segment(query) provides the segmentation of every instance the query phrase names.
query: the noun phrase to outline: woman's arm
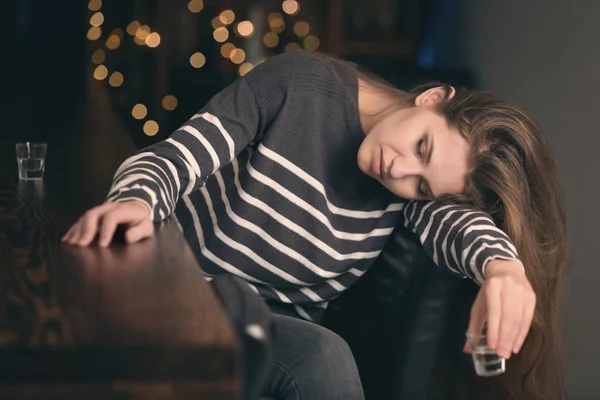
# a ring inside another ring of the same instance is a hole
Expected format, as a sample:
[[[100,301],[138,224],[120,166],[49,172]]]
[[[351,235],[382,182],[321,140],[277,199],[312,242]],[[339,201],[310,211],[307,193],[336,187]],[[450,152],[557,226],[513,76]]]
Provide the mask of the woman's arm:
[[[180,196],[188,194],[202,186],[208,177],[227,164],[254,140],[264,123],[260,107],[253,92],[244,78],[240,78],[216,95],[197,113],[167,139],[143,149],[125,161],[116,172],[113,183],[107,198],[107,202],[121,202],[131,200],[137,200],[145,203],[151,212],[152,219],[156,221],[162,220],[172,212]]]
[[[330,65],[319,56],[310,52],[294,52],[275,56],[264,62],[213,97],[208,104],[168,138],[144,149],[128,159],[118,168],[105,203],[89,210],[75,223],[63,237],[63,242],[87,247],[99,233],[99,244],[104,247],[109,244],[118,225],[126,225],[125,238],[126,242],[135,242],[153,234],[153,221],[160,221],[173,212],[180,196],[188,194],[202,186],[212,174],[233,160],[237,155],[254,142],[262,141],[266,129],[280,114],[284,105],[288,105],[288,118],[296,117],[289,110],[295,94],[300,90],[309,90],[316,77],[331,76]]]
[[[441,202],[412,201],[404,208],[405,226],[417,234],[426,251],[436,264],[446,267],[456,274],[471,278],[480,285],[484,284],[486,266],[490,260],[497,259],[514,260],[519,258],[515,247],[508,236],[494,224],[490,216],[483,212],[456,205],[447,205]]]
[[[503,357],[510,358],[511,354],[519,352],[530,328],[536,302],[535,294],[524,272],[524,267],[518,259],[517,251],[509,238],[503,231],[496,227],[490,216],[485,213],[460,206],[446,205],[440,202],[412,201],[404,209],[405,225],[417,234],[426,251],[433,259],[436,264],[445,266],[455,273],[472,279],[482,286],[472,308],[468,332],[479,334],[487,321],[487,344]],[[466,352],[469,347],[465,344]]]

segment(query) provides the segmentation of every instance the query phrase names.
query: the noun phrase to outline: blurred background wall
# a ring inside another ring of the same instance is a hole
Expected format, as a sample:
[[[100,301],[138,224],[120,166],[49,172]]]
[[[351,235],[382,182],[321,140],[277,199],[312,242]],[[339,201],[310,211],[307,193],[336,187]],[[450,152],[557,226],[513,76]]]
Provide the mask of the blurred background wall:
[[[567,194],[569,222],[574,249],[574,267],[569,281],[565,325],[565,368],[569,392],[574,400],[600,398],[600,316],[599,307],[600,265],[598,254],[600,238],[600,214],[597,209],[600,202],[600,158],[597,153],[600,148],[599,103],[600,83],[600,2],[592,0],[465,0],[465,45],[463,62],[476,72],[480,86],[527,109],[537,118],[549,136],[555,152]]]
[[[595,309],[600,283],[600,263],[595,252],[600,233],[598,174],[600,170],[600,134],[596,122],[600,84],[600,3],[596,0],[139,0],[3,0],[0,9],[3,45],[0,49],[0,146],[12,146],[15,139],[44,140],[51,144],[77,140],[82,149],[105,152],[112,165],[117,165],[129,151],[165,138],[220,89],[271,55],[305,48],[356,61],[403,88],[426,79],[439,79],[490,91],[529,110],[544,127],[555,150],[567,194],[570,228],[574,246],[574,268],[570,278],[565,326],[565,355],[567,382],[573,400],[598,398],[600,383],[600,313]],[[86,179],[111,179],[86,170]]]

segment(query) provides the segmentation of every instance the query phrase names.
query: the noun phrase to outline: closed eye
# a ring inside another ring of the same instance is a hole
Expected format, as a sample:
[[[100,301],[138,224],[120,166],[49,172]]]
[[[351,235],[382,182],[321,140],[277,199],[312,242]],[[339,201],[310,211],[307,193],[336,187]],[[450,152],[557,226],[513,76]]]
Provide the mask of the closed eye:
[[[424,179],[421,177],[418,181],[417,189],[417,193],[418,197],[423,198],[427,197],[427,193],[426,192]],[[416,147],[416,152],[417,156],[421,159],[423,158],[423,150],[425,138],[424,136],[418,140]]]
[[[417,193],[420,198],[427,198],[428,196],[426,189],[423,187],[425,186],[423,178],[420,178],[418,184]]]
[[[422,158],[423,154],[423,150],[424,138],[423,136],[417,143],[416,148],[417,157]]]

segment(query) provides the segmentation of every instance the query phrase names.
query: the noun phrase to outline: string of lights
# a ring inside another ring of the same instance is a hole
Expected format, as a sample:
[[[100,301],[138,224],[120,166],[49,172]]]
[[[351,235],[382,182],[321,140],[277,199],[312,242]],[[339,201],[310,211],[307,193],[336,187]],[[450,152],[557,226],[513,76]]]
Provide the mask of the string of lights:
[[[286,31],[294,34],[284,36],[295,38],[283,47],[286,53],[302,49],[317,50],[321,44],[317,35],[311,33],[311,26],[307,21],[298,20],[286,25],[286,17],[279,11],[269,13],[266,20],[268,24],[266,31],[257,28],[256,21],[246,20],[237,21],[234,10],[226,9],[211,19],[214,40],[220,44],[220,56],[237,66],[237,73],[241,76],[253,69],[255,65],[247,59],[247,55],[244,49],[244,39],[250,39],[259,32],[265,32],[262,38],[262,44],[272,51],[280,45]],[[125,76],[119,70],[109,71],[107,64],[107,58],[111,52],[118,50],[124,40],[131,40],[138,45],[156,49],[161,43],[161,33],[152,30],[150,26],[135,20],[130,22],[124,29],[116,28],[109,32],[104,32],[105,17],[102,11],[102,0],[90,0],[87,6],[91,15],[89,21],[90,27],[87,33],[87,40],[98,43],[98,48],[91,54],[91,63],[95,66],[92,77],[99,81],[106,81],[112,88],[118,88],[125,84]],[[152,119],[148,119],[148,109],[143,103],[136,103],[131,110],[131,116],[137,120],[144,121],[143,132],[150,137],[159,133],[159,123]],[[301,9],[300,3],[296,0],[284,0],[281,4],[281,11],[290,18],[299,16]],[[189,64],[193,69],[202,69],[207,63],[206,55],[199,50],[189,55]],[[164,94],[161,106],[168,111],[174,111],[178,105],[178,98],[173,94]],[[190,13],[198,14],[205,10],[203,0],[190,0],[187,6]],[[262,59],[254,63],[265,61]]]

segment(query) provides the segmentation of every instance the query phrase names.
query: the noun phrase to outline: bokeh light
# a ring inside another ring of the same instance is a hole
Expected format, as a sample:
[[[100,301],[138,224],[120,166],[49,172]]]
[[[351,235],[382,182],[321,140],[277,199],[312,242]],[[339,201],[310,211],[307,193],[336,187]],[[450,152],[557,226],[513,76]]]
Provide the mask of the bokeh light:
[[[285,28],[285,23],[283,17],[280,13],[272,13],[268,15],[269,26],[270,28],[273,32],[278,33],[282,33]]]
[[[104,80],[108,75],[108,70],[106,66],[104,65],[98,65],[94,71],[93,75],[95,79],[100,80]]]
[[[159,124],[155,121],[151,120],[147,120],[149,121],[146,121],[143,127],[143,130],[145,134],[149,136],[153,136],[157,134],[159,130]]]
[[[276,33],[272,32],[269,32],[264,35],[263,39],[263,43],[268,47],[272,48],[276,46],[279,42],[279,37]]]
[[[234,45],[231,43],[226,43],[221,46],[221,55],[225,58],[229,58],[231,53],[235,49],[235,45]]]
[[[102,33],[101,29],[102,28],[93,26],[88,30],[87,37],[88,39],[92,41],[99,39]]]
[[[291,42],[286,45],[285,50],[287,52],[292,52],[301,50],[301,46],[297,43],[293,42]]]
[[[310,31],[310,25],[305,21],[299,21],[294,24],[294,33],[298,36],[302,37],[307,35]]]
[[[251,21],[241,21],[237,26],[237,31],[240,36],[245,37],[251,37],[254,32],[254,27]]]
[[[231,10],[226,10],[222,12],[221,12],[219,16],[219,19],[223,24],[228,25],[234,22],[235,18],[235,13]]]
[[[118,36],[120,40],[122,40],[124,36],[124,34],[123,30],[119,28],[115,28],[112,32],[111,34],[117,35]]]
[[[225,42],[229,37],[229,31],[224,27],[219,27],[213,32],[213,36],[216,41],[219,42]]]
[[[190,64],[195,68],[200,68],[204,66],[206,62],[206,59],[204,55],[200,52],[195,52],[190,58]]]
[[[251,71],[254,67],[251,63],[243,63],[239,68],[239,75],[242,76],[246,74]]]
[[[101,49],[97,49],[92,55],[91,59],[92,63],[97,64],[101,64],[105,61],[106,57],[106,53]]]
[[[211,22],[211,27],[212,25],[213,29],[217,29],[225,26],[221,21],[218,16],[216,17],[214,17]]]
[[[140,120],[146,117],[147,115],[147,110],[146,106],[140,103],[137,103],[132,109],[132,116],[136,119]]]
[[[98,11],[102,6],[102,0],[90,0],[88,4],[88,9],[92,11]]]
[[[109,81],[109,85],[111,85],[113,87],[118,87],[122,85],[124,81],[124,78],[122,73],[120,72],[115,72],[110,76]]]
[[[161,38],[159,34],[155,32],[153,32],[146,37],[145,42],[147,46],[153,48],[157,47],[160,43],[161,42]]]
[[[282,8],[285,13],[291,15],[295,15],[299,12],[300,8],[298,1],[294,0],[284,0],[282,4]]]
[[[135,36],[138,40],[143,41],[143,43],[145,43],[145,39],[150,35],[151,31],[150,27],[147,25],[143,25],[136,31]]]
[[[190,12],[194,13],[198,13],[201,12],[204,6],[203,1],[201,0],[191,0],[188,4],[188,8]]]
[[[245,61],[246,55],[244,50],[240,48],[236,48],[231,52],[230,57],[229,57],[232,62],[236,64],[241,64]]]
[[[126,31],[129,35],[134,36],[141,25],[139,22],[135,20],[128,24]]]
[[[162,105],[165,110],[171,111],[175,109],[177,109],[176,108],[178,104],[178,100],[175,96],[171,95],[166,95],[163,99],[162,101]]]
[[[106,45],[106,46],[108,49],[113,50],[117,49],[119,47],[121,40],[118,35],[114,34],[111,34],[107,40]]]
[[[273,12],[268,15],[268,20],[270,24],[272,20],[277,19],[283,19],[283,15],[281,13],[277,12]]]
[[[320,45],[320,41],[318,37],[314,35],[310,35],[306,37],[304,41],[304,45],[305,49],[313,51],[318,49]]]
[[[97,27],[101,26],[102,25],[104,21],[104,17],[103,13],[99,12],[95,12],[90,19],[90,25]]]

